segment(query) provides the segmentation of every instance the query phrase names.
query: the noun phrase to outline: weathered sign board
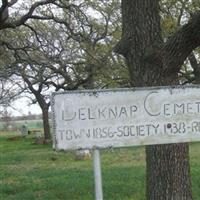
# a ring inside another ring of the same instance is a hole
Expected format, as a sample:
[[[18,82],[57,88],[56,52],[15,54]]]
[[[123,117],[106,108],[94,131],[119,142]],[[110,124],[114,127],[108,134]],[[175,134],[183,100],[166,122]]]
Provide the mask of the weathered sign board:
[[[104,90],[67,92],[57,93],[52,94],[52,106],[54,133],[54,149],[59,150],[88,149],[131,146],[173,143],[200,141],[200,85],[194,86],[176,87],[131,88],[129,89]]]

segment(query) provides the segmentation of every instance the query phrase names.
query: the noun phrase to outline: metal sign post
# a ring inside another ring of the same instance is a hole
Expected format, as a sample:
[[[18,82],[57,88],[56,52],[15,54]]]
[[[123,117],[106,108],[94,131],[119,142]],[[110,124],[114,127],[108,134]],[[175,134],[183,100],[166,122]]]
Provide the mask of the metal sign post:
[[[98,200],[103,200],[103,196],[102,183],[101,165],[100,155],[100,151],[97,149],[96,148],[93,152],[93,165],[94,171],[95,187],[95,199]]]

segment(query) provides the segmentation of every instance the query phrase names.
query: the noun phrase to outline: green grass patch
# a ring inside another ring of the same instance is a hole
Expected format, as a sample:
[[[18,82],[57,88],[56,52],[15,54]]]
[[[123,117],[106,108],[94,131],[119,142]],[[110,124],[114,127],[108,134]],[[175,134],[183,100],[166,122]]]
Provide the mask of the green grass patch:
[[[0,139],[1,160],[0,167],[0,178],[1,176],[0,186],[1,200],[74,200],[94,200],[94,182],[92,160],[76,161],[73,152],[60,152],[58,153],[53,151],[51,145],[38,145],[34,144],[34,138],[29,137],[27,138],[19,138],[15,140],[8,140],[8,138],[15,135],[10,133],[11,134],[1,134]],[[143,147],[135,147],[133,148],[129,148],[101,151],[104,197],[105,200],[145,200],[145,155]],[[199,143],[195,143],[191,145],[191,168],[194,200],[199,200],[200,194],[200,150]]]

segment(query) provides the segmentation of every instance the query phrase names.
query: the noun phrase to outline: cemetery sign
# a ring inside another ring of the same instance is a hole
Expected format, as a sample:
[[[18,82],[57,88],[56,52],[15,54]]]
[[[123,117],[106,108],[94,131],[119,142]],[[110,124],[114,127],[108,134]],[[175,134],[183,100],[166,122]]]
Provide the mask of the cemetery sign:
[[[88,90],[69,92],[53,93],[52,98],[52,107],[54,136],[54,142],[53,146],[57,150],[90,149],[116,147],[159,144],[200,141],[200,85],[194,86],[186,86],[138,88],[107,90]]]

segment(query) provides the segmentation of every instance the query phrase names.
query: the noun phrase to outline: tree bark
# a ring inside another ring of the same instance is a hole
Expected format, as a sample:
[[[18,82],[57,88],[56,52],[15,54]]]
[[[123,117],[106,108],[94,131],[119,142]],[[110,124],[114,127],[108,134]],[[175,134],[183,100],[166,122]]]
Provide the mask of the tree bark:
[[[42,111],[43,128],[44,132],[44,139],[47,140],[51,139],[50,129],[49,120],[49,112],[48,114],[49,108],[49,104],[45,102],[45,98],[44,100],[42,96],[39,92],[34,91],[34,94],[40,107]]]
[[[191,183],[190,176],[189,153],[189,145],[185,144],[170,144],[168,145],[163,145],[147,146],[146,149],[147,174],[147,179],[146,177],[147,183],[146,187],[147,189],[146,196],[148,200],[191,200],[192,198]]]
[[[122,40],[114,47],[115,52],[122,54],[126,59],[129,70],[132,86],[142,87],[146,86],[171,85],[178,84],[178,72],[182,64],[192,50],[200,44],[199,23],[200,16],[199,14],[170,38],[166,43],[163,42],[161,34],[159,10],[159,0],[122,0]],[[189,158],[189,148],[188,144],[170,144],[168,145],[154,145],[146,147],[146,160],[147,164],[146,172],[147,177],[146,196],[148,200],[191,200],[192,198]]]
[[[46,106],[41,107],[40,105],[41,108],[42,110],[43,127],[44,129],[44,136],[45,140],[47,140],[51,139],[50,129],[49,120],[49,116],[48,109],[49,111],[48,106],[46,109]]]
[[[48,115],[49,106],[50,104],[45,101],[45,99],[41,93],[42,87],[38,87],[40,88],[38,90],[34,89],[33,85],[32,84],[28,78],[27,77],[26,75],[22,70],[21,75],[23,79],[27,84],[29,89],[35,97],[42,111],[42,118],[43,122],[44,136],[45,140],[47,140],[51,139],[50,129],[49,120],[49,113]]]
[[[189,60],[191,65],[193,69],[194,78],[194,82],[197,84],[200,84],[200,63],[198,63],[196,58],[194,54],[195,53],[191,53],[189,57]]]

